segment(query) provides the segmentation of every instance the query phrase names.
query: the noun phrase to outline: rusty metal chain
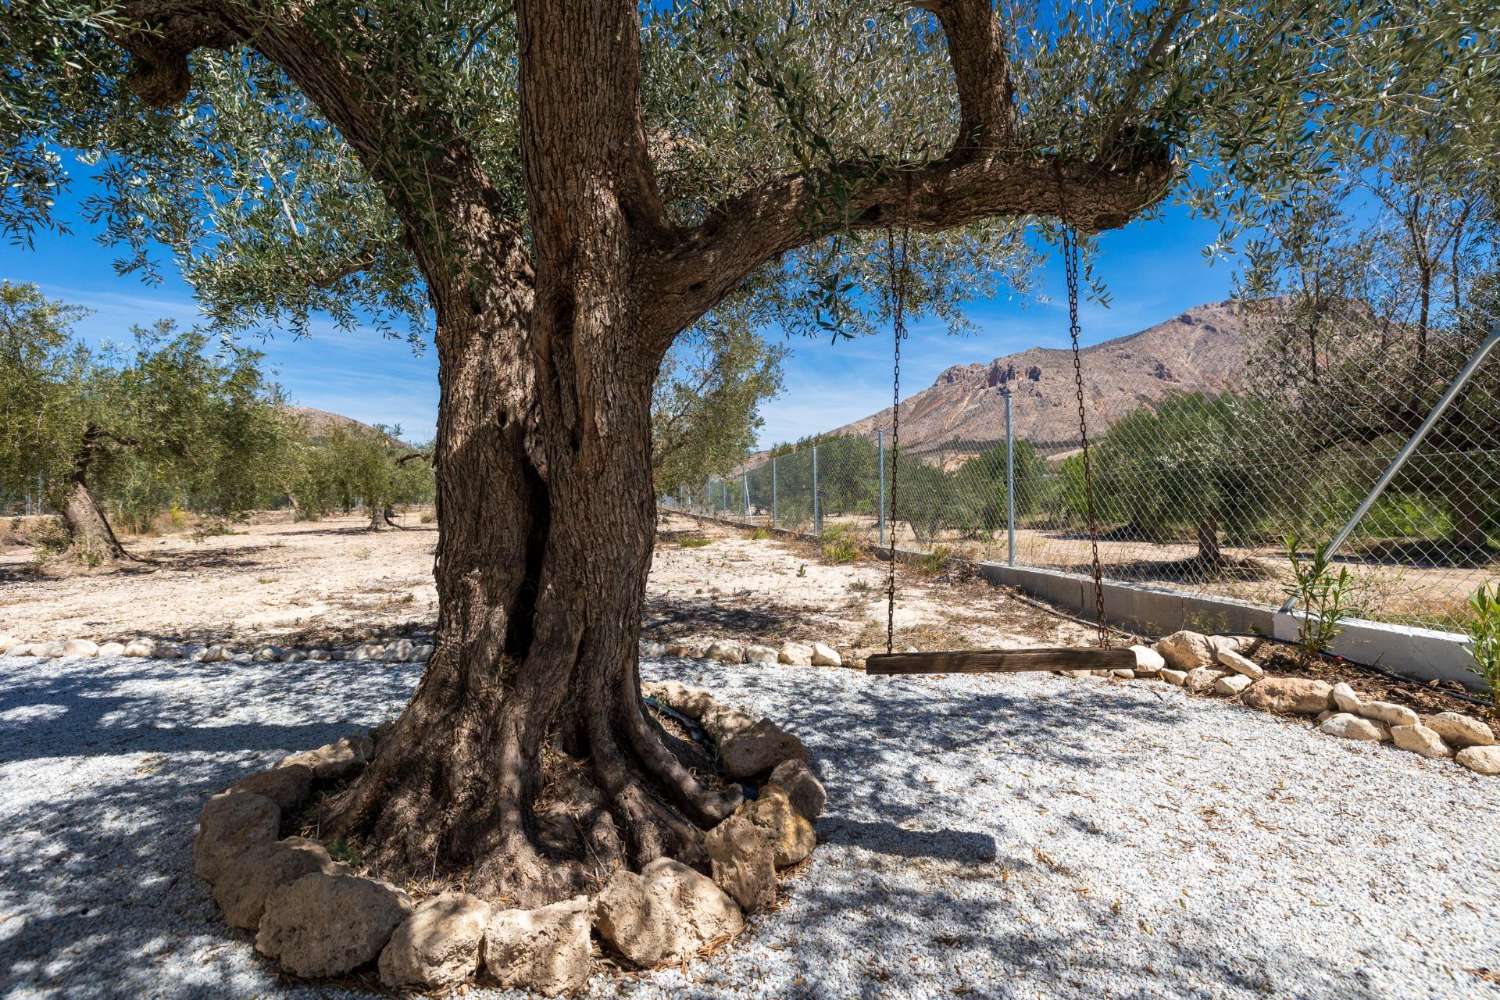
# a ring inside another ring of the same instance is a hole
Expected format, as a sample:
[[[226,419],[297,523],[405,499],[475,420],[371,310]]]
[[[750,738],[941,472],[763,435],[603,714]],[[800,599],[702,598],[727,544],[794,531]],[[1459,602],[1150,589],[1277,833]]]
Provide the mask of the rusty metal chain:
[[[890,513],[889,521],[890,541],[887,592],[887,624],[886,653],[892,654],[894,642],[894,614],[897,580],[896,535],[897,525],[897,476],[900,442],[899,420],[900,416],[900,380],[901,342],[906,337],[905,308],[910,227],[909,223],[902,229],[899,270],[897,265],[894,233],[889,226],[886,231],[893,332],[893,391],[892,424]],[[910,179],[908,174],[907,181],[909,202]]]
[[[1085,388],[1081,365],[1078,279],[1079,247],[1075,233],[1064,217],[1062,238],[1069,313],[1069,327],[1078,411],[1082,461],[1085,510],[1091,555],[1091,567],[1096,611],[1097,643],[1102,648],[1109,646],[1109,633],[1104,611],[1101,563],[1098,544],[1098,532],[1085,404]]]

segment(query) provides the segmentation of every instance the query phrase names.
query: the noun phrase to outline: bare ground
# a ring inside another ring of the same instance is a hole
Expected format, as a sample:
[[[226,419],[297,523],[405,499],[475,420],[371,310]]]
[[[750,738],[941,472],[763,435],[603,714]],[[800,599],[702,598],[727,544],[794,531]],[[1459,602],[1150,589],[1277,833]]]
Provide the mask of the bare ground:
[[[437,532],[408,515],[411,529],[368,532],[362,516],[296,523],[284,520],[236,525],[232,534],[197,538],[189,533],[127,539],[127,547],[153,561],[100,571],[36,570],[34,550],[16,543],[0,549],[0,630],[34,641],[83,637],[101,640],[147,635],[181,640],[311,642],[355,641],[434,622],[438,597],[430,574]],[[870,560],[829,566],[814,546],[774,538],[756,539],[748,533],[665,514],[648,587],[645,633],[651,638],[727,637],[751,640],[818,639],[846,649],[884,647],[887,564]],[[902,566],[896,620],[899,645],[993,647],[1080,641],[1088,630],[1029,606],[979,581],[939,579]]]

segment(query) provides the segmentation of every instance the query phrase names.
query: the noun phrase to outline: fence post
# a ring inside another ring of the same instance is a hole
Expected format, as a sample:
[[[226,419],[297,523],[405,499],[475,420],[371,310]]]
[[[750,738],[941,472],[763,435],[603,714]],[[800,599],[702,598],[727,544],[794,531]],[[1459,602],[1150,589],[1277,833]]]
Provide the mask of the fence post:
[[[748,480],[748,465],[742,472],[743,518],[748,520],[750,512],[750,498]]]
[[[773,456],[771,460],[771,475],[772,479],[771,488],[771,527],[776,528],[778,519],[778,484],[777,459]]]
[[[1012,397],[1008,388],[1004,393],[1004,400],[1006,431],[1006,463],[1007,521],[1008,547],[1008,565],[1014,567],[1016,562],[1014,445]]]
[[[819,493],[819,474],[817,445],[813,443],[811,454],[812,493],[813,530],[815,535],[821,535],[821,509]]]
[[[1347,540],[1360,522],[1439,420],[1448,407],[1460,393],[1478,368],[1500,341],[1500,323],[1497,323],[1433,407],[1423,422],[1399,451],[1352,515],[1323,551],[1330,560]],[[1282,614],[1290,613],[1296,603],[1296,596],[1289,596],[1280,608]]]
[[[883,431],[877,428],[876,433],[877,442],[878,486],[877,508],[878,514],[878,546],[884,548],[886,543],[885,538],[885,458]]]

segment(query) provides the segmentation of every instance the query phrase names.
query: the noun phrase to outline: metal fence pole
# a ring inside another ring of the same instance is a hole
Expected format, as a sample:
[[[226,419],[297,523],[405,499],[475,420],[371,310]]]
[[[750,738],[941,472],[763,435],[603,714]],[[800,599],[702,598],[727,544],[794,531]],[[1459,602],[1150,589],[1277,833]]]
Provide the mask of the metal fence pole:
[[[883,432],[877,428],[876,433],[877,442],[878,486],[877,508],[878,514],[878,546],[884,548],[886,543],[885,534],[885,459]]]
[[[750,497],[748,479],[748,466],[742,472],[743,518],[748,519],[750,512]]]
[[[813,530],[815,535],[821,535],[821,509],[819,493],[819,474],[817,445],[813,444],[811,452],[812,495]]]
[[[773,456],[771,460],[771,527],[776,527],[778,518],[778,482],[777,459]]]
[[[1325,551],[1326,558],[1331,559],[1347,540],[1363,518],[1407,462],[1429,432],[1437,423],[1444,412],[1466,385],[1480,365],[1500,342],[1500,322],[1478,348],[1432,409],[1426,418],[1390,463],[1353,514],[1330,542]],[[1296,596],[1289,596],[1280,609],[1281,613],[1289,613],[1296,604]]]
[[[1008,389],[1004,393],[1004,399],[1006,434],[1006,463],[1007,523],[1008,547],[1008,565],[1014,567],[1016,562],[1016,523],[1014,445],[1012,397]]]

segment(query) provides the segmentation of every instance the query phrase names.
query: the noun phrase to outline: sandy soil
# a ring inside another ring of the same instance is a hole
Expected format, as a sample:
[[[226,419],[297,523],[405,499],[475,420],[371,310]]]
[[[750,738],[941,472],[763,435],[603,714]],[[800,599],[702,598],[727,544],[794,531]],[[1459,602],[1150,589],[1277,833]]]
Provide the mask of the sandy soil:
[[[190,533],[127,540],[128,547],[153,561],[106,571],[58,574],[34,569],[32,549],[17,544],[0,551],[0,630],[34,641],[83,637],[101,640],[142,634],[182,640],[350,642],[433,623],[437,608],[431,569],[437,532],[409,515],[410,530],[368,533],[360,516],[296,524],[283,520],[237,525],[233,534],[196,539]],[[745,533],[665,514],[648,587],[645,633],[653,638],[728,637],[750,640],[819,639],[846,649],[884,647],[886,565],[871,561],[828,566],[814,547],[776,539],[754,539]],[[931,647],[1007,646],[1080,640],[1088,632],[976,581],[934,580],[903,566],[897,614],[897,643]]]

